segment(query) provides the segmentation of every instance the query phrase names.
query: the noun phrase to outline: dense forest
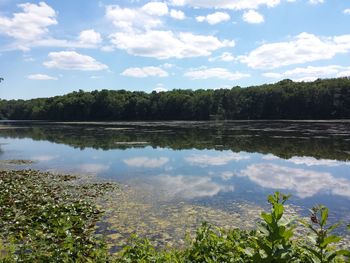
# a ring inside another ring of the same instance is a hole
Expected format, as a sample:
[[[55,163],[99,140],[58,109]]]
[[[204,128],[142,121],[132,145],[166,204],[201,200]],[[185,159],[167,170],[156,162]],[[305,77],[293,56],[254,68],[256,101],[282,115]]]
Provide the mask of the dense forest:
[[[285,80],[272,84],[242,88],[237,86],[230,89],[208,90],[175,90],[157,93],[134,92],[123,90],[105,90],[88,92],[80,91],[50,98],[42,98],[27,100],[0,100],[0,119],[27,120],[63,120],[67,121],[112,120],[197,120],[220,119],[239,119],[243,120],[252,119],[341,119],[350,118],[350,78],[338,78],[336,79],[320,79],[313,82],[294,82],[290,80]]]

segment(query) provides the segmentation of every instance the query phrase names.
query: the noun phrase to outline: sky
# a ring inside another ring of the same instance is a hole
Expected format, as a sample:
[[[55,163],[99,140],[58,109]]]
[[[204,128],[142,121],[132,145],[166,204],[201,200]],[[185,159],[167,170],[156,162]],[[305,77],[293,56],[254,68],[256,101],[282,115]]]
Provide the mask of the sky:
[[[36,1],[0,0],[0,76],[5,79],[0,85],[0,99],[25,99],[56,96],[79,90],[88,91],[106,89],[150,92],[177,89],[211,89],[230,88],[238,85],[242,87],[276,82],[287,78],[296,81],[312,81],[318,78],[326,78],[350,76],[350,0],[154,0],[150,1],[140,0],[79,0],[63,1],[56,0]]]

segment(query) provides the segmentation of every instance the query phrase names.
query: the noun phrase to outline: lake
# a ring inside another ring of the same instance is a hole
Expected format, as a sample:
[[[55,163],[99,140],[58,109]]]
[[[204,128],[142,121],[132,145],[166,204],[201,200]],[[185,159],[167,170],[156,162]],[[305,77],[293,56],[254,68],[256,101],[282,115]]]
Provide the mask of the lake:
[[[238,227],[249,228],[253,227],[262,210],[269,208],[265,198],[276,190],[292,195],[288,208],[288,213],[307,216],[309,208],[316,204],[324,204],[331,209],[331,221],[340,220],[350,223],[350,121],[231,121],[193,122],[114,122],[78,123],[10,122],[2,121],[0,125],[0,158],[3,166],[14,168],[27,168],[59,172],[76,173],[104,180],[115,181],[122,185],[122,191],[115,194],[101,204],[106,211],[105,219],[99,225],[98,231],[114,242],[114,248],[118,249],[130,234],[135,232],[156,242],[159,246],[184,244],[185,233],[190,233],[205,220],[222,227]],[[5,160],[33,160],[33,164],[14,165],[6,163]]]

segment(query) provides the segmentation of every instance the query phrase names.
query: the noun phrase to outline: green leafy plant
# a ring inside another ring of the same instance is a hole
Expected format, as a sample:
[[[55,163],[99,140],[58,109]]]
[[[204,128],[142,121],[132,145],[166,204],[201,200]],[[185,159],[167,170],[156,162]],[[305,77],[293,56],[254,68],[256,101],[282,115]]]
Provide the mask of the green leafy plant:
[[[268,195],[268,201],[272,207],[270,213],[262,212],[261,216],[263,220],[258,227],[258,234],[255,238],[258,248],[253,257],[255,262],[290,262],[296,256],[293,252],[291,239],[293,236],[293,231],[294,227],[293,222],[283,217],[284,211],[284,203],[291,197],[277,192],[273,195]]]
[[[310,219],[311,223],[303,221],[301,222],[311,231],[310,240],[312,245],[307,245],[303,246],[309,253],[309,258],[311,262],[318,262],[322,263],[327,262],[331,262],[335,261],[338,256],[343,256],[350,257],[350,250],[338,249],[335,244],[339,243],[342,239],[342,237],[331,233],[342,224],[340,223],[336,223],[328,226],[329,209],[323,205],[319,205],[314,207],[310,210],[311,214]]]

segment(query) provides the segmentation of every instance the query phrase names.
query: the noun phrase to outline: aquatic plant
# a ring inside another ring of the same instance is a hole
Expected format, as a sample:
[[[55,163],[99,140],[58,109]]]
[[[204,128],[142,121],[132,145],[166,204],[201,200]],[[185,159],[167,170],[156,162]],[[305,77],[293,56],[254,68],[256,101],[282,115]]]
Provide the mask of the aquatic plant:
[[[285,203],[291,197],[277,192],[267,197],[271,208],[270,212],[261,212],[261,219],[254,230],[244,230],[237,228],[227,230],[204,223],[198,228],[194,238],[188,238],[185,248],[175,248],[157,249],[149,240],[133,235],[121,251],[116,254],[111,254],[107,248],[107,244],[96,232],[96,224],[101,218],[102,212],[97,206],[95,200],[110,191],[115,191],[118,187],[114,184],[107,183],[85,182],[77,183],[77,177],[69,175],[57,175],[30,170],[0,171],[0,262],[131,262],[152,262],[156,263],[167,262],[307,262],[350,262],[350,249],[341,248],[340,244],[342,237],[334,234],[334,230],[339,227],[340,223],[329,225],[328,220],[329,209],[320,205],[311,209],[311,215],[309,221],[290,218],[285,213]],[[303,235],[298,235],[296,227],[300,221],[304,227]],[[346,227],[350,230],[350,224]]]

